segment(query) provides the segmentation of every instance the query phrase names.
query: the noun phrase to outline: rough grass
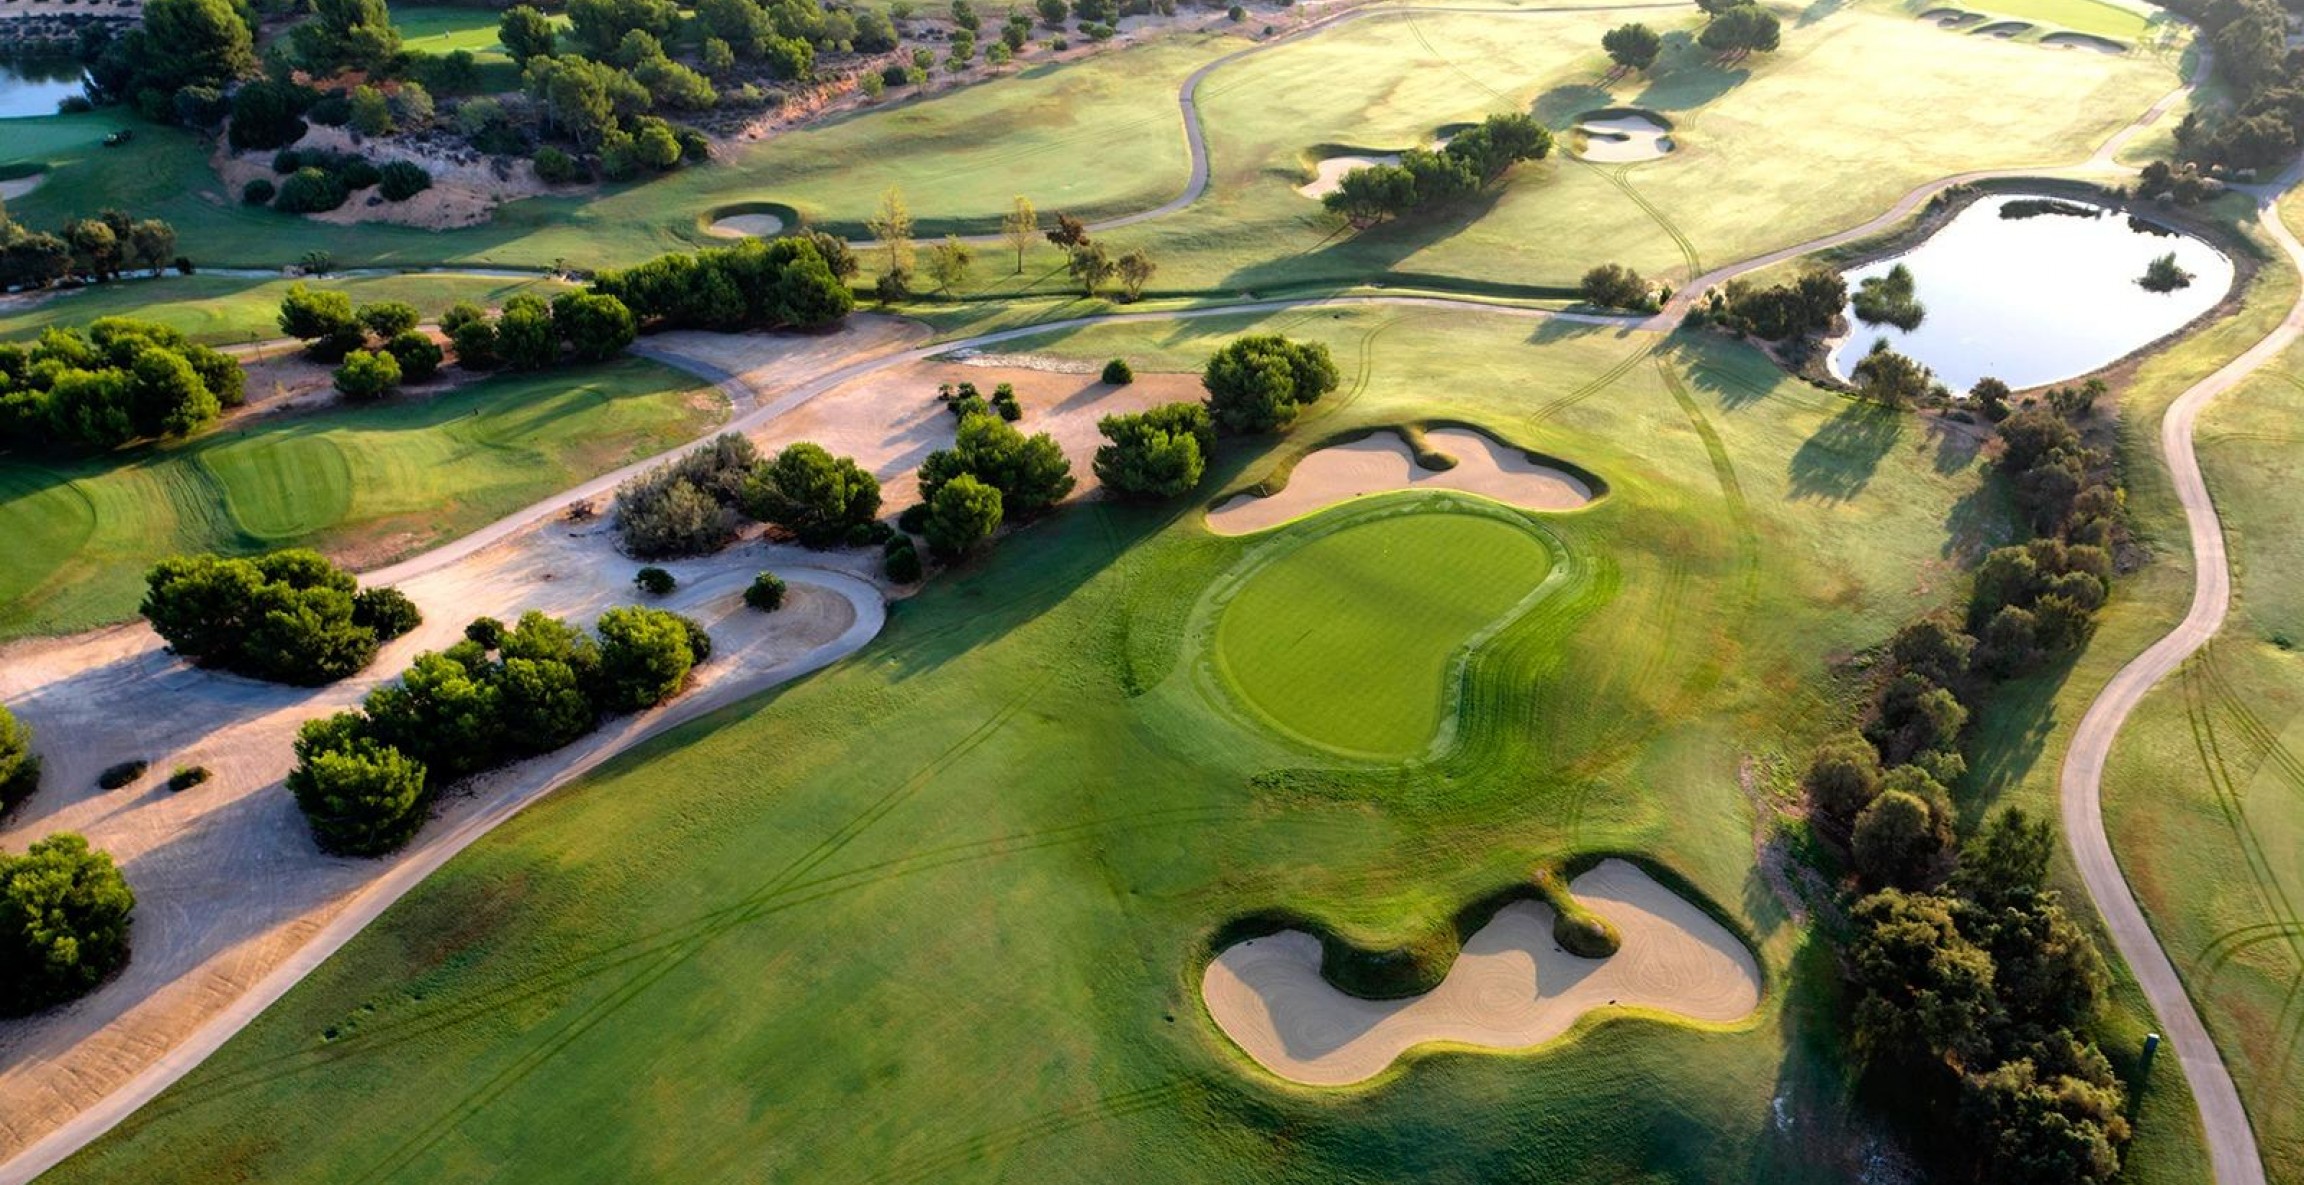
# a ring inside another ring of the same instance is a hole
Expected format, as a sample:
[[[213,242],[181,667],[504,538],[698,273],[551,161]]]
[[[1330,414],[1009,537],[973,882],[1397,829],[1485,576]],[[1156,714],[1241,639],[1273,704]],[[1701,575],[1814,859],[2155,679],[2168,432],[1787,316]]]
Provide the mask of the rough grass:
[[[273,340],[280,336],[277,317],[280,300],[293,283],[344,291],[357,305],[395,299],[415,305],[428,321],[459,301],[472,301],[493,308],[523,291],[550,298],[569,286],[547,278],[517,279],[463,275],[398,275],[310,280],[262,280],[197,274],[111,283],[54,295],[41,300],[0,304],[0,341],[28,341],[50,325],[81,326],[104,316],[130,316],[175,327],[200,342],[219,345]]]
[[[291,545],[314,546],[371,566],[456,537],[552,492],[706,431],[726,410],[717,398],[698,396],[694,379],[644,361],[629,358],[599,367],[490,378],[447,394],[405,396],[371,407],[257,418],[184,441],[83,460],[45,463],[17,456],[0,460],[0,638],[83,629],[134,615],[145,568],[166,554],[198,550],[244,553]]]
[[[1285,537],[1274,545],[1285,553],[1248,559],[1253,567],[1219,618],[1215,639],[1219,670],[1252,710],[1289,733],[1347,753],[1378,758],[1412,757],[1428,747],[1450,701],[1449,684],[1460,651],[1529,599],[1553,565],[1546,543],[1507,516],[1470,513],[1388,513],[1394,506],[1377,506],[1378,515],[1366,518],[1356,509],[1332,511],[1353,521],[1296,547]]]
[[[1162,366],[1195,363],[1222,335],[1255,327],[1328,342],[1347,378],[1294,440],[1421,419],[1462,419],[1601,473],[1613,492],[1587,512],[1541,519],[1584,575],[1481,646],[1467,668],[1454,754],[1367,773],[1305,755],[1211,698],[1193,676],[1206,651],[1191,622],[1213,584],[1261,542],[1206,534],[1194,508],[1065,510],[892,610],[888,632],[852,661],[652,744],[529,810],[431,878],[177,1088],[56,1174],[56,1180],[772,1179],[782,1181],[1847,1180],[1860,1137],[1833,1044],[1832,968],[1753,871],[1753,795],[1789,793],[1791,760],[1838,723],[1826,661],[1957,595],[1944,560],[1975,537],[1976,465],[1911,426],[1781,378],[1753,353],[1705,340],[1670,343],[1447,312],[1351,309],[1230,322],[1117,326],[1019,346]],[[1577,850],[1647,851],[1735,913],[1780,986],[1749,1031],[1713,1034],[1650,1021],[1606,1020],[1536,1056],[1428,1054],[1368,1091],[1299,1091],[1254,1072],[1205,1019],[1193,987],[1208,937],[1231,918],[1279,906],[1318,915],[1373,950],[1435,932],[1479,890]],[[1290,443],[1217,457],[1208,495],[1254,483],[1284,462]],[[2146,1142],[2189,1148],[2147,1101]]]

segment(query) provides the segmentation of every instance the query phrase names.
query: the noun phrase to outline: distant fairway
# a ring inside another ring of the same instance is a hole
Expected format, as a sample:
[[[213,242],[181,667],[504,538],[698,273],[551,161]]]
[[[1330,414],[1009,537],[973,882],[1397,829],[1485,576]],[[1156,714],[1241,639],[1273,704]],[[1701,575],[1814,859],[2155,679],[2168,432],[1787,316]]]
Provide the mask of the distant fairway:
[[[370,407],[251,420],[186,441],[54,465],[14,456],[0,464],[0,638],[76,630],[132,616],[145,568],[163,555],[192,549],[239,553],[290,545],[317,546],[366,565],[422,550],[600,472],[700,434],[723,414],[717,396],[695,396],[696,380],[652,363],[629,358],[601,367],[493,377],[445,395],[401,397]]]
[[[1223,613],[1215,634],[1220,669],[1246,702],[1284,729],[1316,743],[1370,757],[1407,757],[1423,751],[1442,720],[1455,656],[1471,638],[1492,626],[1537,588],[1554,565],[1549,549],[1528,530],[1498,517],[1438,510],[1385,514],[1324,535],[1255,570]]]

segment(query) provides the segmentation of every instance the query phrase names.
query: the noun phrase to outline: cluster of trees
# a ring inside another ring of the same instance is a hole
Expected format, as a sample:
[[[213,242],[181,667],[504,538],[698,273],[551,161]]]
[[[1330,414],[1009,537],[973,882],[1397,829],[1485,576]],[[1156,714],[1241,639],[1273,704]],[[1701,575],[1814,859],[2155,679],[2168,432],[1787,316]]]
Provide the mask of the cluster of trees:
[[[1202,380],[1208,413],[1218,431],[1231,435],[1260,434],[1282,430],[1292,423],[1301,408],[1336,388],[1341,378],[1325,344],[1295,342],[1277,334],[1241,336],[1215,352],[1204,366]]]
[[[1947,394],[1930,369],[1912,358],[1892,349],[1886,339],[1876,339],[1869,352],[1850,370],[1857,394],[1864,398],[1890,407],[1909,407],[1926,400],[1943,398]]]
[[[1350,171],[1339,180],[1338,188],[1323,197],[1324,208],[1362,227],[1468,195],[1497,182],[1515,163],[1545,158],[1553,147],[1551,132],[1529,115],[1498,113],[1456,136],[1439,150],[1411,149],[1401,154],[1399,165],[1372,165]]]
[[[1816,269],[1779,285],[1761,287],[1744,280],[1732,280],[1708,294],[1701,318],[1734,332],[1779,342],[1829,331],[1849,299],[1845,281],[1838,273]]]
[[[1602,46],[1618,71],[1646,71],[1654,64],[1662,51],[1662,37],[1647,25],[1635,22],[1616,27],[1603,35]]]
[[[1916,330],[1925,318],[1925,307],[1916,297],[1914,277],[1906,265],[1899,261],[1885,275],[1866,278],[1860,283],[1852,301],[1852,307],[1856,317],[1867,325],[1889,324],[1908,332]]]
[[[2172,0],[2168,7],[2198,23],[2214,49],[2213,67],[2236,97],[2223,114],[2189,112],[2179,124],[2176,135],[2176,156],[2181,161],[2246,170],[2278,168],[2294,158],[2304,143],[2304,56],[2288,48],[2289,16],[2279,0]]]
[[[135,219],[121,210],[107,208],[93,218],[71,218],[55,232],[33,230],[8,219],[4,204],[0,204],[0,290],[45,288],[67,279],[93,283],[114,279],[131,267],[143,267],[155,275],[171,264],[185,270],[190,264],[177,255],[177,234],[170,223],[157,218]]]
[[[1580,284],[1580,294],[1587,303],[1600,307],[1652,313],[1660,310],[1662,300],[1651,288],[1649,282],[1628,266],[1612,263],[1595,266],[1584,275]]]
[[[87,993],[128,961],[130,920],[136,899],[108,853],[92,849],[79,834],[58,833],[31,844],[22,857],[0,853],[0,1016],[22,1016]]]
[[[315,358],[342,362],[334,376],[336,388],[355,400],[380,398],[404,382],[425,382],[442,366],[446,354],[430,335],[419,329],[419,311],[402,301],[384,301],[354,307],[345,292],[296,284],[284,296],[277,322],[285,334],[303,340]],[[501,365],[520,370],[540,369],[560,362],[564,351],[578,362],[597,362],[619,354],[637,335],[637,321],[617,298],[596,292],[564,293],[549,301],[527,292],[510,298],[495,317],[476,304],[461,302],[441,316],[441,329],[455,350],[458,363],[471,370]]]
[[[199,666],[219,668],[260,679],[300,686],[320,686],[360,671],[372,661],[381,645],[408,632],[422,622],[418,610],[405,595],[390,587],[360,588],[355,577],[311,550],[290,549],[244,558],[207,554],[164,558],[149,571],[140,612],[175,653]]]
[[[344,204],[355,192],[373,187],[385,201],[402,202],[431,187],[431,175],[421,166],[406,160],[391,160],[380,166],[359,155],[315,149],[282,149],[273,156],[272,170],[283,179],[277,184],[266,178],[256,178],[244,185],[241,196],[244,205],[266,205],[285,213],[313,213],[336,209]]]
[[[854,298],[844,280],[856,272],[856,261],[843,243],[829,235],[812,234],[748,240],[729,247],[665,255],[631,268],[600,272],[591,286],[593,292],[616,299],[641,322],[658,328],[690,327],[727,331],[749,328],[816,328],[837,323],[854,308]]]
[[[721,549],[737,537],[746,487],[761,462],[756,447],[740,433],[723,433],[695,449],[624,483],[616,492],[612,517],[625,551],[638,558],[649,559],[705,554]]]
[[[836,456],[812,442],[797,442],[756,467],[743,488],[740,504],[749,517],[787,530],[804,546],[820,549],[847,544],[874,542],[882,499],[878,480],[851,457]]]
[[[210,123],[227,87],[255,70],[253,14],[245,15],[227,0],[152,0],[144,5],[142,25],[115,38],[100,30],[87,35],[79,53],[87,67],[90,90],[101,99],[132,102],[144,117],[160,122]]]
[[[0,818],[31,796],[38,786],[42,768],[40,758],[32,749],[32,731],[19,721],[4,705],[0,705]]]
[[[173,328],[124,318],[102,318],[85,329],[50,327],[32,345],[0,344],[0,446],[109,449],[139,438],[185,435],[215,421],[223,408],[240,406],[244,399],[244,373],[234,360],[212,349],[189,342]]]
[[[1007,521],[1027,519],[1046,512],[1070,493],[1076,484],[1068,460],[1053,437],[1043,432],[1029,437],[997,415],[987,412],[962,416],[953,448],[932,451],[919,469],[919,488],[926,510],[918,525],[932,552],[945,560],[965,557]]]
[[[603,613],[595,626],[596,637],[534,610],[509,628],[492,618],[478,618],[465,630],[465,639],[445,651],[421,653],[399,680],[372,690],[360,708],[306,723],[295,742],[297,762],[286,782],[321,848],[347,855],[375,855],[398,849],[417,833],[438,790],[459,778],[559,748],[592,730],[604,714],[645,710],[678,694],[695,665],[708,660],[712,643],[702,627],[677,613],[622,606]]]
[[[1215,425],[1205,405],[1178,401],[1135,414],[1106,416],[1099,423],[1099,432],[1109,442],[1099,447],[1092,461],[1093,471],[1106,490],[1123,499],[1151,501],[1178,498],[1197,488],[1215,443]]]
[[[1740,60],[1756,52],[1772,52],[1780,46],[1781,22],[1774,14],[1759,6],[1756,0],[1697,0],[1709,18],[1697,38],[1698,44],[1724,61]]]
[[[2054,840],[2047,824],[2006,811],[1964,849],[1955,836],[1948,788],[1966,775],[1960,735],[1997,680],[2020,676],[2082,643],[2110,587],[2110,536],[2119,529],[2120,492],[2100,478],[2067,499],[2060,477],[2048,502],[2028,506],[2040,537],[1990,553],[1978,568],[1964,621],[1940,615],[1909,624],[1890,641],[1884,676],[1861,732],[1823,745],[1803,779],[1813,827],[1847,852],[1865,895],[1855,906],[1844,966],[1858,1001],[1853,1017],[1854,1040],[1871,1068],[1923,1098],[1910,1112],[1951,1128],[1930,1143],[1986,1180],[2076,1182],[2110,1180],[2128,1135],[2122,1086],[2085,1032],[2101,1001],[2104,979],[2099,955],[2044,882]],[[2085,388],[2048,405],[2019,411],[2001,423],[2002,467],[2022,491],[2031,475],[2050,469],[2102,472],[2105,458],[2086,453],[2064,416],[2085,410]],[[2004,386],[1978,400],[2005,405]]]
[[[2188,207],[2196,205],[2214,195],[2218,188],[2215,182],[2201,174],[2194,163],[2175,164],[2165,161],[2154,161],[2145,164],[2131,190],[2134,197],[2146,200],[2164,200],[2177,206]]]

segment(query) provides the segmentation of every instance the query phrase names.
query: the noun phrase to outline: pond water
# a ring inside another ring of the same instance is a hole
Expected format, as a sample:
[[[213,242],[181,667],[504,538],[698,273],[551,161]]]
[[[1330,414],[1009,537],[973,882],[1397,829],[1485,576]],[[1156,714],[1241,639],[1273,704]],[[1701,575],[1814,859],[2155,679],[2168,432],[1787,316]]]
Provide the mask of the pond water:
[[[82,70],[78,63],[68,58],[31,58],[27,59],[0,59],[0,119],[55,114],[59,100],[82,93]]]
[[[1899,262],[1910,270],[1926,317],[1915,331],[1863,324],[1847,311],[1853,333],[1831,353],[1831,373],[1844,378],[1878,339],[1929,367],[1948,388],[1963,393],[1981,377],[1993,376],[2018,389],[2069,379],[2099,368],[2179,328],[2217,303],[2233,283],[2232,261],[2199,239],[2085,203],[2060,203],[2100,211],[2100,216],[2052,213],[2005,219],[2000,210],[2011,201],[2040,200],[2011,194],[1986,198],[1971,205],[1914,250],[1846,273],[1851,294],[1865,278],[1884,275]],[[2170,252],[2193,278],[2189,286],[2160,294],[2138,285],[2153,260]]]

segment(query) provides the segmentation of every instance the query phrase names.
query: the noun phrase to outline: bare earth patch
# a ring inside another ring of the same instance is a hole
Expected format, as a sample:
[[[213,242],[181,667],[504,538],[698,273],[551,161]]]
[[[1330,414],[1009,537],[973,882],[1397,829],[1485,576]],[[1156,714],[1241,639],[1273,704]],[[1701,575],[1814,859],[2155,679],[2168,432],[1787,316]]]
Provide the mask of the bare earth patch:
[[[1444,489],[1470,493],[1533,510],[1567,510],[1587,505],[1595,495],[1583,481],[1557,468],[1541,464],[1479,432],[1461,428],[1443,428],[1425,433],[1428,446],[1457,460],[1455,467],[1438,471],[1421,466],[1406,441],[1392,431],[1316,451],[1298,462],[1281,491],[1270,495],[1242,494],[1228,500],[1207,513],[1208,528],[1220,535],[1238,535],[1263,530],[1358,497],[1401,490]]]
[[[435,230],[468,227],[488,222],[500,204],[550,192],[580,193],[585,187],[549,187],[537,176],[528,160],[509,160],[501,176],[488,157],[465,162],[409,142],[391,138],[355,145],[346,129],[314,125],[293,147],[300,149],[322,149],[364,155],[379,165],[398,159],[420,164],[433,178],[431,187],[401,202],[382,201],[375,186],[354,192],[338,209],[304,216],[335,225],[381,222]],[[246,183],[262,177],[277,184],[282,178],[271,169],[272,153],[233,154],[220,145],[211,160],[224,187],[223,201],[237,202]]]
[[[1345,1085],[1373,1078],[1415,1045],[1438,1042],[1511,1050],[1531,1048],[1561,1036],[1588,1012],[1609,1008],[1652,1009],[1710,1023],[1732,1023],[1750,1014],[1760,1003],[1760,975],[1750,951],[1721,924],[1626,861],[1608,860],[1571,882],[1574,895],[1617,927],[1623,939],[1618,953],[1600,961],[1573,956],[1552,942],[1552,908],[1534,900],[1509,905],[1468,941],[1443,982],[1428,994],[1400,1000],[1367,1000],[1347,995],[1322,978],[1320,939],[1294,929],[1236,944],[1217,955],[1202,977],[1203,998],[1215,1023],[1249,1056],[1284,1079],[1312,1085]]]

